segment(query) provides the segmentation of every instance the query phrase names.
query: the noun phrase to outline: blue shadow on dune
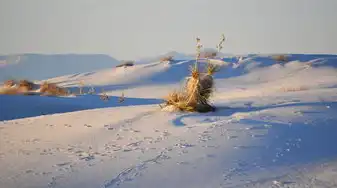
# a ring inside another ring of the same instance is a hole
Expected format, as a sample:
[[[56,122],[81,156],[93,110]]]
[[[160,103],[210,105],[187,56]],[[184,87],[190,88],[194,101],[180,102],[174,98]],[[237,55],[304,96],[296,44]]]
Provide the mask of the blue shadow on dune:
[[[262,107],[240,108],[220,108],[217,112],[204,114],[202,119],[211,119],[210,117],[214,117],[214,123],[219,120],[215,117],[224,116],[228,116],[229,118],[220,119],[225,121],[231,119],[231,115],[237,112],[255,112],[260,110],[289,107],[308,106],[308,110],[303,111],[301,117],[305,116],[305,118],[309,122],[299,121],[292,121],[290,125],[287,120],[278,122],[277,117],[268,119],[264,119],[257,117],[248,117],[241,119],[229,124],[225,123],[219,125],[224,132],[224,136],[228,135],[239,136],[246,135],[247,141],[243,143],[235,144],[235,151],[238,157],[236,160],[243,161],[246,166],[240,167],[239,172],[243,174],[247,172],[258,171],[262,169],[266,170],[281,167],[289,167],[307,164],[313,164],[317,162],[324,162],[337,159],[337,148],[334,143],[337,143],[337,119],[332,117],[337,111],[337,102],[302,102],[286,104],[273,105]],[[184,126],[182,119],[195,116],[203,116],[199,114],[187,114],[173,120],[176,126]],[[322,108],[329,105],[329,116]],[[225,140],[234,144],[237,140]],[[222,158],[226,160],[226,153],[223,153]]]
[[[98,95],[87,95],[75,97],[58,97],[36,96],[16,96],[0,95],[0,121],[17,119],[22,118],[38,116],[51,114],[71,112],[84,110],[115,107],[130,106],[148,105],[159,104],[163,101],[159,99],[131,98],[125,98],[125,101],[121,103],[117,102],[119,97],[114,96],[110,96],[110,99],[107,101],[102,101]]]
[[[182,115],[178,117],[173,120],[174,125],[180,127],[185,125],[182,120],[185,118],[196,117],[204,116],[209,117],[229,117],[234,114],[237,113],[244,113],[255,112],[268,109],[273,109],[286,107],[311,106],[326,106],[328,105],[333,106],[337,106],[337,102],[311,102],[303,103],[297,102],[299,103],[280,104],[270,105],[258,107],[241,107],[233,108],[226,106],[216,106],[216,110],[215,112],[203,113],[202,114],[196,113],[189,113]],[[310,112],[313,113],[320,113],[318,112]]]

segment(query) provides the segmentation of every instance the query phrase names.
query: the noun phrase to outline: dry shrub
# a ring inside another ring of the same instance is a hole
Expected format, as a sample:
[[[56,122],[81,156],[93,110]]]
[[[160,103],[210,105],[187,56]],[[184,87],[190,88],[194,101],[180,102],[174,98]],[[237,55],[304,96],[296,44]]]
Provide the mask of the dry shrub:
[[[206,58],[213,58],[217,56],[217,52],[205,52],[201,54],[201,57]]]
[[[115,66],[117,67],[123,67],[134,66],[134,61],[122,61],[122,63],[118,65]]]
[[[281,91],[286,92],[291,92],[302,91],[310,89],[304,86],[299,86],[297,87],[284,87],[280,88]]]
[[[17,95],[22,94],[22,90],[21,92],[17,87],[10,88],[6,87],[8,88],[0,88],[0,95]]]
[[[162,57],[160,60],[160,62],[164,62],[171,61],[173,60],[173,56],[164,56],[166,57]]]
[[[99,95],[101,100],[107,102],[105,101],[109,101],[109,97],[104,90],[103,88],[100,95]]]
[[[0,94],[11,95],[16,95],[20,94],[27,95],[34,92],[31,91],[37,86],[37,85],[32,82],[31,82],[27,80],[22,80],[18,81],[12,80],[9,80],[5,81],[3,86],[4,87],[0,88]]]
[[[214,107],[209,104],[209,100],[213,92],[214,84],[213,74],[218,70],[217,66],[209,63],[207,69],[206,73],[200,73],[196,66],[191,69],[191,75],[188,79],[183,90],[179,92],[175,91],[171,93],[165,98],[166,106],[173,106],[177,109],[181,111],[188,111],[205,112],[214,111]]]
[[[27,92],[33,89],[34,83],[27,80],[20,80],[18,86],[19,91],[23,92]]]
[[[44,94],[42,95],[53,96],[64,96],[68,95],[68,90],[64,88],[58,87],[56,84],[45,82],[42,84],[41,84],[40,88],[40,92]]]
[[[276,60],[274,61],[283,62],[287,62],[288,60],[288,56],[284,55],[276,55],[272,56],[272,59]]]
[[[15,85],[16,84],[15,80],[6,80],[3,85],[5,87],[11,87]]]

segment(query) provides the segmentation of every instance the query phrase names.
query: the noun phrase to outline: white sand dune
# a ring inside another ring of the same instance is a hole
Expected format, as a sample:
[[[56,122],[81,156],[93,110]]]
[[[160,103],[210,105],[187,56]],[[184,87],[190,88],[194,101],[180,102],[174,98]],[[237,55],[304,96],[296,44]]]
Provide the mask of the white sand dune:
[[[99,92],[102,88],[112,97],[108,102],[101,101],[97,95],[86,95],[79,97],[0,96],[1,113],[0,118],[0,188],[40,188],[44,187],[63,188],[90,188],[103,187],[107,188],[158,187],[164,188],[179,187],[189,188],[230,187],[337,187],[337,148],[334,144],[337,140],[337,79],[336,58],[330,57],[296,55],[292,61],[281,65],[264,56],[244,57],[242,63],[237,66],[232,58],[222,59],[226,63],[216,75],[216,90],[211,102],[217,107],[217,112],[200,114],[192,113],[172,113],[161,111],[159,105],[163,96],[181,86],[182,81],[188,74],[189,66],[193,64],[193,60],[176,61],[169,63],[156,62],[124,68],[113,68],[100,71],[59,77],[47,80],[69,88],[74,87],[82,80],[87,88],[94,86]],[[126,98],[124,103],[119,103],[118,98],[124,91]],[[306,62],[316,62],[311,67]]]

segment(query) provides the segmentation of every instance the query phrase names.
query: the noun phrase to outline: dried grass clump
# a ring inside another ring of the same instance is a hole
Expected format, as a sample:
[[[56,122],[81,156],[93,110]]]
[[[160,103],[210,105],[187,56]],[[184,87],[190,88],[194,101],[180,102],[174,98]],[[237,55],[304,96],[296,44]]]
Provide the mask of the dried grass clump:
[[[0,88],[0,95],[18,95],[23,93],[16,87],[10,88],[6,87],[8,88]]]
[[[6,80],[3,84],[4,87],[11,87],[15,86],[16,83],[15,80]]]
[[[18,84],[18,87],[19,91],[26,92],[27,92],[33,89],[34,85],[34,83],[27,80],[20,80]]]
[[[36,93],[33,90],[38,88],[38,85],[33,83],[33,82],[26,80],[18,80],[20,81],[12,80],[8,80],[6,81],[5,81],[2,88],[0,88],[0,94],[7,95],[32,95]]]
[[[206,58],[215,58],[217,56],[217,52],[204,52],[201,56],[201,57]]]
[[[309,88],[304,86],[300,86],[296,87],[284,87],[280,88],[281,91],[286,92],[293,92],[302,91],[309,90]]]
[[[284,55],[276,55],[272,56],[272,59],[276,60],[274,61],[283,62],[287,62],[288,60],[288,56]]]
[[[41,91],[42,95],[51,96],[67,96],[69,94],[67,89],[59,87],[55,84],[53,83],[43,82],[45,83],[41,84],[40,89],[40,93]]]
[[[166,57],[162,57],[160,60],[160,62],[169,62],[173,60],[173,56],[164,56]]]
[[[214,90],[214,82],[213,75],[218,69],[216,65],[209,65],[205,73],[200,73],[198,69],[194,66],[191,70],[191,76],[187,78],[186,84],[182,91],[179,92],[175,91],[169,94],[165,99],[165,106],[174,106],[177,110],[181,111],[196,112],[206,112],[213,111],[216,109],[209,104],[209,100]]]
[[[118,65],[115,66],[117,67],[125,67],[134,66],[134,61],[122,61],[122,63]]]

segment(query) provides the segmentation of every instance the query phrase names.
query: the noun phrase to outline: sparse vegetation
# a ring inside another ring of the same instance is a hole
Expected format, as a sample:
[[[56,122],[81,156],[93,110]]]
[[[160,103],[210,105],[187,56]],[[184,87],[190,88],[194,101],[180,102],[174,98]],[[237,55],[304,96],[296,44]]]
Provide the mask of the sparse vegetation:
[[[166,57],[162,57],[160,60],[160,62],[169,62],[173,60],[173,56],[164,56]]]
[[[217,52],[204,52],[202,56],[205,58],[215,58],[217,56]]]
[[[273,55],[272,58],[273,59],[276,61],[281,62],[287,62],[288,60],[288,56],[286,55]]]
[[[206,112],[213,111],[216,109],[209,104],[209,100],[213,92],[214,87],[214,83],[213,74],[219,70],[219,67],[208,62],[207,70],[204,72],[199,71],[199,64],[198,60],[200,57],[200,50],[202,46],[198,37],[197,39],[197,48],[196,61],[195,65],[191,69],[191,74],[188,78],[184,88],[180,91],[174,91],[168,95],[165,99],[166,103],[165,104],[166,107],[169,106],[174,108],[174,110],[194,112]]]
[[[64,88],[58,87],[56,84],[45,82],[42,85],[41,83],[40,89],[40,93],[41,91],[42,95],[49,96],[67,96],[69,94],[68,90],[67,90]]]
[[[134,61],[122,61],[121,64],[120,64],[115,67],[125,67],[134,66]]]
[[[15,85],[16,84],[15,80],[6,80],[3,85],[5,87],[11,87]]]
[[[119,103],[123,103],[125,100],[125,96],[123,91],[122,94],[119,98],[118,101]]]
[[[39,85],[27,80],[22,80],[18,81],[12,80],[8,80],[6,81],[5,81],[2,88],[0,88],[0,94],[5,95],[38,95],[59,96],[65,96],[69,95],[68,91],[64,88],[59,87],[55,84],[44,82],[43,84]]]
[[[295,87],[283,87],[279,89],[283,92],[294,92],[307,90],[310,88],[303,86],[296,86],[298,87],[294,86]]]
[[[104,90],[103,88],[101,93],[103,94],[100,95],[100,99],[104,101],[108,101],[109,99],[109,97]]]
[[[27,92],[33,89],[34,83],[31,82],[27,80],[20,80],[18,85],[18,89],[23,92]]]

